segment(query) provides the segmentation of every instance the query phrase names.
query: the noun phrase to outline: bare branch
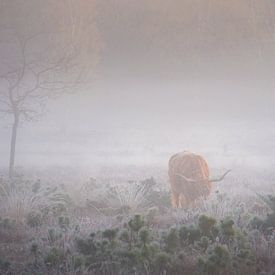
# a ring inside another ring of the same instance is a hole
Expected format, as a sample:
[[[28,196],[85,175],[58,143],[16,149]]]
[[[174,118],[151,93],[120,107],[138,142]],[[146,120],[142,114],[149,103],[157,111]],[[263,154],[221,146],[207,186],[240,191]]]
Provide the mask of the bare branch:
[[[8,71],[0,75],[0,78],[4,79],[11,75],[13,75],[19,72],[19,70],[21,69],[17,68],[16,69]]]
[[[17,35],[17,37],[19,41],[21,55],[22,61],[21,68],[18,69],[16,75],[17,73],[17,79],[14,84],[10,86],[10,92],[12,92],[15,88],[19,86],[20,83],[24,77],[26,68],[26,48],[28,39],[23,40],[23,42]]]
[[[12,114],[13,112],[9,109],[0,109],[0,113]]]
[[[6,101],[3,97],[1,100],[0,98],[0,104],[10,108],[11,106],[8,100],[6,98]]]

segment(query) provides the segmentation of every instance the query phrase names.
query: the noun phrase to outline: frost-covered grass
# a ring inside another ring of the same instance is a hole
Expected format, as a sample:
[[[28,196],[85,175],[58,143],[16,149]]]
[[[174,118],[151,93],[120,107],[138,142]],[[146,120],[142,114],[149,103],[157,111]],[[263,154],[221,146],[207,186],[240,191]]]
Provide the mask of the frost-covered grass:
[[[224,181],[215,186],[209,199],[198,201],[193,209],[171,209],[169,186],[165,171],[154,175],[159,169],[154,169],[151,177],[143,177],[143,170],[135,177],[127,170],[116,177],[111,173],[105,173],[91,178],[87,175],[77,176],[71,171],[52,172],[49,176],[28,173],[11,181],[2,176],[0,183],[0,274],[158,274],[260,274],[271,274],[275,266],[274,202],[271,195],[275,194],[272,172],[262,174],[256,171],[234,171]]]

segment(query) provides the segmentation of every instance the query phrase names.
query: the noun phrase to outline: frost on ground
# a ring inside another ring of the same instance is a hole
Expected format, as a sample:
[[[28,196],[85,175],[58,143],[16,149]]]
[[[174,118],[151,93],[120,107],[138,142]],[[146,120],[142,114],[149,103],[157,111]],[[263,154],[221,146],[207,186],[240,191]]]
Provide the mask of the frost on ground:
[[[169,185],[165,170],[152,169],[152,177],[142,177],[150,172],[141,169],[139,174],[129,174],[129,170],[118,173],[116,178],[106,167],[105,173],[90,177],[63,170],[48,171],[48,178],[42,173],[25,173],[10,181],[3,175],[0,180],[0,269],[3,274],[166,274],[241,274],[271,274],[275,266],[275,200],[274,173],[263,174],[254,170],[240,171],[236,170],[222,182],[216,185],[209,199],[198,201],[195,207],[187,209],[175,209],[171,208]]]

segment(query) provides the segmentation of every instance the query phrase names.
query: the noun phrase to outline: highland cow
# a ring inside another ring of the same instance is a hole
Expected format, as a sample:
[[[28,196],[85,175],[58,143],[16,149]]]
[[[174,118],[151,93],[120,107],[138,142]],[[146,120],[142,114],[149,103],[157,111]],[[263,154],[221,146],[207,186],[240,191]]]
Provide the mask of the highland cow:
[[[210,195],[212,187],[212,182],[217,182],[223,180],[226,175],[231,171],[228,171],[218,179],[209,179],[209,169],[207,163],[202,156],[198,155],[189,152],[183,151],[185,152],[178,153],[172,156],[169,161],[169,178],[171,186],[172,198],[172,204],[175,208],[192,206],[198,199],[202,198],[206,198]]]

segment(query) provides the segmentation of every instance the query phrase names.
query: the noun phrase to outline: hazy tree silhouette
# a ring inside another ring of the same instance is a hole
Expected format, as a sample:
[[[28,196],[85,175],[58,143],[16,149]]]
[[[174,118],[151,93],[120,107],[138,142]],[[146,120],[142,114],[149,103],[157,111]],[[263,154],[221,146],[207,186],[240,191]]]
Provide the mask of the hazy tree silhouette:
[[[90,82],[96,65],[99,51],[99,38],[95,23],[95,9],[93,1],[75,1],[71,0],[57,1],[52,0],[44,1],[40,0],[14,1],[1,1],[0,33],[1,37],[0,44],[0,56],[1,60],[0,71],[0,83],[1,87],[0,98],[0,112],[5,116],[11,116],[13,120],[11,138],[9,168],[9,174],[11,178],[14,174],[16,143],[18,127],[21,121],[35,119],[43,113],[43,108],[47,100],[68,92],[77,92]]]

